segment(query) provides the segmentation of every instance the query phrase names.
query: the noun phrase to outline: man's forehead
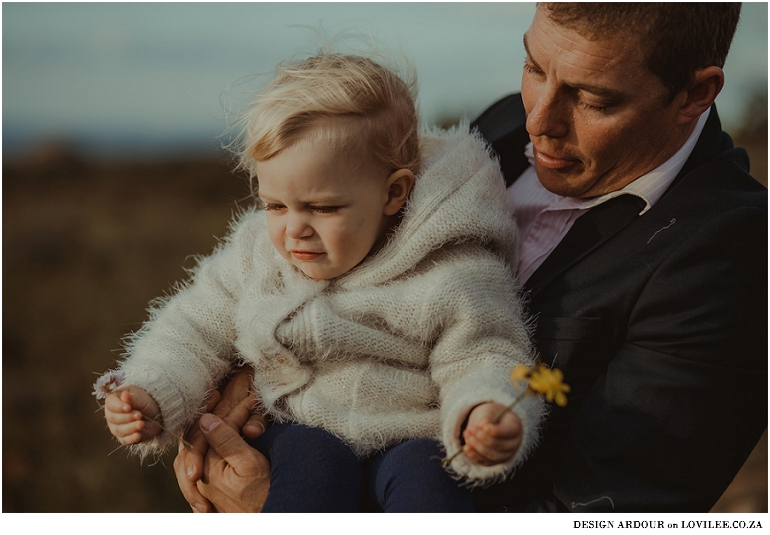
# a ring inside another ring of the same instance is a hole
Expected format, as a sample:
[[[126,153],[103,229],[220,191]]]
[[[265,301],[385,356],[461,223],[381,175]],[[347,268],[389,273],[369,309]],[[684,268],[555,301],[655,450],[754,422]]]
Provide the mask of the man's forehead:
[[[619,35],[606,38],[591,38],[580,34],[577,30],[559,25],[544,17],[539,19],[537,17],[522,39],[528,60],[543,68],[555,61],[559,69],[559,73],[569,78],[570,85],[588,90],[597,95],[616,96],[630,80],[642,78],[652,74],[646,64],[639,48]]]

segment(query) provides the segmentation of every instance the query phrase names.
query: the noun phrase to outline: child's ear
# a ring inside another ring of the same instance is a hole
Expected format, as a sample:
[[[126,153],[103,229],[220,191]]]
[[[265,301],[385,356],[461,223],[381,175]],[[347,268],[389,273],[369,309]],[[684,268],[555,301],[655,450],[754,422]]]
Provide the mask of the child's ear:
[[[389,216],[397,214],[405,204],[407,200],[415,181],[414,175],[409,169],[399,169],[391,174],[386,181],[387,192],[388,196],[386,204],[384,208],[384,215]]]

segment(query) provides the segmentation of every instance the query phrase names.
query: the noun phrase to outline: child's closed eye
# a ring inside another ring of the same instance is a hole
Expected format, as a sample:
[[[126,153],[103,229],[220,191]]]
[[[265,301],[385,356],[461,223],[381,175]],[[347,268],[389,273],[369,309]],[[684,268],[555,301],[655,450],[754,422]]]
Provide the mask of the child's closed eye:
[[[334,213],[338,211],[342,207],[338,206],[311,206],[310,209],[315,212],[324,214],[329,213]]]

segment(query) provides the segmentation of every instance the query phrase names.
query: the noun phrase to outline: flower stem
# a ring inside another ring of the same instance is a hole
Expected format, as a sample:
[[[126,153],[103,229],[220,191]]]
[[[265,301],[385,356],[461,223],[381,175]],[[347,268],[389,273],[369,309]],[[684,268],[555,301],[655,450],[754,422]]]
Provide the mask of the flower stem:
[[[511,404],[510,404],[499,414],[490,422],[494,425],[498,423],[502,418],[505,414],[507,412],[514,408],[517,403],[529,392],[529,387],[520,393]]]
[[[442,463],[442,467],[445,468],[451,463],[451,461],[463,452],[462,448],[449,457],[445,458]]]

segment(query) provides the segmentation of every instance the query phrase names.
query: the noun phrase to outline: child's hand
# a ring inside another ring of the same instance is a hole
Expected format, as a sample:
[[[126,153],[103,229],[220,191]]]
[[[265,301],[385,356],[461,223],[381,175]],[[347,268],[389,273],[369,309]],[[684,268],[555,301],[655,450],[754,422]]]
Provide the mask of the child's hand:
[[[467,426],[463,434],[465,445],[463,450],[466,456],[474,462],[483,466],[490,466],[510,460],[517,452],[522,442],[523,434],[523,427],[520,419],[514,412],[507,411],[497,424],[492,424],[491,420],[498,416],[506,407],[496,403],[489,402],[476,406],[470,413]]]
[[[137,443],[148,440],[157,435],[160,431],[159,427],[143,420],[142,414],[157,421],[160,412],[156,402],[146,391],[135,386],[130,385],[106,397],[104,407],[106,420],[111,433],[124,445]]]

